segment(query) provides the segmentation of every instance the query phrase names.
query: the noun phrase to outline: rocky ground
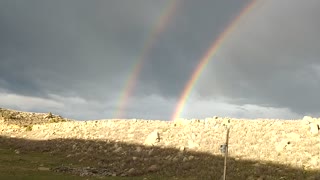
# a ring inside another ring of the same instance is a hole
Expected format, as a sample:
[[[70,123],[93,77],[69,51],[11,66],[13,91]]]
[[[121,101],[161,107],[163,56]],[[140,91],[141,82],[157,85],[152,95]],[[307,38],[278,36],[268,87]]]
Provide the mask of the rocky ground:
[[[178,175],[182,173],[187,177],[193,174],[209,174],[210,178],[219,177],[223,167],[223,155],[220,150],[220,146],[225,143],[226,127],[230,127],[229,148],[230,164],[228,168],[234,178],[239,177],[237,173],[241,174],[246,163],[252,162],[250,170],[242,175],[248,179],[271,179],[272,173],[277,173],[284,177],[289,173],[288,167],[302,174],[287,175],[297,179],[304,179],[303,171],[318,172],[307,179],[317,179],[320,171],[320,138],[319,131],[320,119],[307,116],[300,120],[269,120],[261,119],[251,120],[214,117],[201,120],[186,120],[182,119],[172,122],[153,120],[140,120],[134,119],[122,120],[73,121],[48,113],[31,113],[0,109],[0,143],[4,143],[14,146],[18,154],[27,151],[48,151],[52,153],[66,152],[66,158],[75,159],[80,162],[94,162],[97,166],[91,167],[62,166],[51,169],[55,171],[74,173],[81,175],[122,176],[130,176],[148,173],[159,173],[159,175]],[[279,168],[268,168],[267,163],[279,165]],[[221,168],[214,174],[210,174],[211,168]]]

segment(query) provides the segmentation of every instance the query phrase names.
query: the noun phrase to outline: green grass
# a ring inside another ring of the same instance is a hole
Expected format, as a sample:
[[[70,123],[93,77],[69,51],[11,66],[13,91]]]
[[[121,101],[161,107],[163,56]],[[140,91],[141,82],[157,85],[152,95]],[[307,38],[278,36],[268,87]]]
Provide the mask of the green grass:
[[[161,161],[169,155],[176,154],[179,150],[169,148],[165,149],[153,147],[153,151],[155,155],[154,159],[149,158],[150,162],[137,162],[127,161],[127,157],[134,156],[128,151],[128,156],[121,156],[121,153],[101,153],[97,152],[86,154],[87,158],[86,160],[79,162],[79,159],[85,156],[66,158],[70,150],[73,143],[83,146],[88,143],[92,145],[99,143],[88,140],[63,140],[41,141],[0,137],[0,180],[20,179],[25,180],[50,179],[54,180],[58,179],[73,180],[77,179],[84,180],[96,180],[100,179],[117,180],[143,180],[172,179],[184,180],[207,179],[213,180],[220,178],[223,172],[223,157],[211,155],[211,154],[195,152],[185,152],[185,156],[188,157],[191,155],[195,157],[193,160],[186,162],[179,161],[175,162],[171,161]],[[314,171],[294,168],[289,166],[281,165],[270,162],[264,162],[243,160],[239,160],[229,157],[228,160],[228,173],[227,171],[228,180],[246,179],[250,176],[257,180],[260,176],[267,177],[264,179],[276,180],[280,179],[295,180],[293,179],[302,180],[306,179],[320,173],[319,171]],[[130,167],[134,167],[138,170],[142,163],[150,163],[143,166],[148,167],[152,164],[157,164],[162,167],[155,173],[144,172],[144,173],[134,177],[82,177],[65,173],[59,173],[51,171],[41,171],[37,169],[41,166],[51,168],[64,166],[71,167],[97,167],[100,160],[103,160],[107,165],[112,162],[112,166],[106,166],[109,168],[118,168],[120,162],[125,162]],[[136,145],[128,144],[123,144],[117,143],[126,150],[132,149],[136,149]],[[104,147],[108,150],[108,146],[115,146],[110,142],[109,145]],[[14,151],[17,149],[22,150],[18,154]],[[259,163],[259,167],[254,166]],[[51,152],[56,149],[55,153]]]
[[[105,178],[97,177],[81,177],[73,175],[54,172],[52,171],[41,171],[37,168],[41,166],[51,168],[58,166],[62,164],[73,164],[74,162],[67,160],[61,156],[56,156],[58,155],[53,156],[48,153],[42,153],[30,152],[21,154],[17,154],[11,149],[2,147],[0,150],[0,179],[17,180],[34,180],[36,179],[55,180],[59,179],[64,180],[88,180],[105,179],[116,180],[123,179],[130,180],[128,179],[137,180],[147,178],[148,180],[151,176],[137,177],[103,177]],[[155,179],[156,177],[151,178]]]

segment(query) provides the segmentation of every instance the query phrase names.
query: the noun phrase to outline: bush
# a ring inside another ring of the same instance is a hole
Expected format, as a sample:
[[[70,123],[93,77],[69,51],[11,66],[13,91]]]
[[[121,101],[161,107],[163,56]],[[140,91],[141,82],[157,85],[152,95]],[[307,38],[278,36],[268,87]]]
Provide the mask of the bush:
[[[32,125],[28,125],[26,128],[26,131],[32,131]]]

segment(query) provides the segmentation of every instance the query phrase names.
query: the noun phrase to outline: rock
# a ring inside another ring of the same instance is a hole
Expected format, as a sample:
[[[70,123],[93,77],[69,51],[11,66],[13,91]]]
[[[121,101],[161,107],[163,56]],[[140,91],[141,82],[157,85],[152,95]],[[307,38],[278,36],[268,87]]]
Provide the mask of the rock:
[[[135,151],[139,153],[143,150],[142,149],[141,147],[137,147]]]
[[[177,156],[173,158],[172,161],[175,162],[179,160],[179,158]]]
[[[134,168],[130,168],[132,169],[129,169],[127,173],[130,175],[133,175],[135,173],[135,169]]]
[[[122,147],[119,147],[112,152],[117,153],[121,151],[122,149]]]
[[[152,149],[148,151],[148,155],[151,156],[153,152],[153,149]]]
[[[132,157],[132,158],[135,162],[138,158],[136,157]]]
[[[20,151],[16,149],[14,152],[17,154],[20,154]]]
[[[189,160],[187,159],[189,158],[185,157],[183,158],[183,162],[185,162]]]
[[[77,147],[76,144],[73,144],[72,148],[74,151]]]
[[[153,131],[153,132],[149,134],[144,142],[144,145],[151,146],[153,146],[160,141],[160,136],[158,132],[157,131]]]
[[[67,158],[72,157],[72,154],[69,154],[66,156]]]
[[[200,147],[198,146],[200,145],[196,143],[191,140],[188,140],[188,148],[193,149]]]
[[[194,155],[193,157],[192,155],[188,157],[189,160],[193,160],[194,159]]]
[[[313,118],[310,116],[304,116],[302,120],[305,124],[309,124],[309,123],[313,122]]]
[[[51,169],[47,167],[38,167],[38,170],[43,171],[49,171]]]
[[[185,149],[184,145],[183,147],[182,145],[179,149],[180,151],[184,151]]]
[[[154,172],[158,170],[160,168],[156,165],[152,165],[146,170],[149,172]]]
[[[262,165],[260,163],[256,163],[252,165],[255,167],[260,167]]]
[[[315,123],[311,123],[309,124],[310,128],[310,133],[313,135],[317,135],[319,132],[319,125]]]

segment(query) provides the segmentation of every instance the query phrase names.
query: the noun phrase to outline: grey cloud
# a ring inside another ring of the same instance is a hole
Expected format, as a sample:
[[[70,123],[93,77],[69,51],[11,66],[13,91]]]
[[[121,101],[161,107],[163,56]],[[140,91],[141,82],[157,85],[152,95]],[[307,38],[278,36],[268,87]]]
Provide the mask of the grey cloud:
[[[224,44],[220,51],[213,59],[198,87],[199,92],[204,96],[225,96],[235,99],[231,102],[240,104],[251,103],[258,104],[269,107],[289,108],[292,111],[302,115],[307,114],[319,115],[318,109],[320,105],[316,98],[320,89],[320,78],[316,75],[319,70],[311,67],[319,66],[320,62],[318,58],[320,54],[318,49],[320,40],[317,32],[320,28],[318,18],[320,14],[316,7],[320,5],[319,1],[308,1],[308,3],[299,1],[269,1],[259,4],[259,8],[254,9],[237,29]],[[209,81],[213,78],[215,83],[203,85]]]
[[[149,6],[156,10],[153,6],[163,5],[166,3],[150,3],[143,1],[135,1],[135,3],[128,1],[120,3],[113,1],[108,2],[104,1],[38,1],[34,0],[29,2],[13,1],[1,1],[1,23],[4,28],[1,32],[2,41],[1,44],[1,62],[0,77],[14,86],[25,84],[33,85],[33,91],[29,92],[29,95],[35,95],[31,92],[46,91],[57,93],[64,93],[64,91],[77,91],[82,97],[87,95],[82,89],[103,95],[108,87],[109,92],[113,91],[122,87],[126,73],[128,72],[140,51],[145,34],[153,20],[152,15],[146,17],[144,13],[148,13]],[[138,11],[143,5],[146,9],[146,12]],[[9,87],[13,92],[19,88]],[[153,14],[159,13],[160,9]],[[95,98],[90,95],[89,98]]]
[[[122,91],[134,64],[139,60],[146,42],[157,21],[170,1],[120,0],[102,1],[68,0],[70,1],[31,0],[27,1],[3,0],[0,4],[0,47],[0,86],[7,93],[18,97],[41,98],[33,102],[53,101],[62,104],[56,111],[78,119],[112,117]],[[318,2],[314,0],[307,3],[298,1],[273,1],[263,2],[261,6],[251,12],[251,16],[246,19],[226,41],[203,74],[195,92],[200,95],[195,104],[212,97],[227,97],[223,102],[229,107],[243,108],[244,104],[253,104],[245,109],[257,109],[269,112],[266,107],[284,109],[289,109],[277,114],[285,116],[291,112],[296,113],[315,112],[319,105],[315,97],[319,87],[319,67],[318,55],[319,38],[316,34],[319,28],[317,7]],[[141,73],[126,110],[127,118],[169,119],[179,96],[199,61],[211,44],[249,1],[228,0],[220,1],[204,0],[200,1],[180,0],[176,11],[150,48]],[[201,108],[198,113],[218,112],[211,109]],[[240,116],[246,112],[235,110],[233,114]],[[46,111],[48,107],[40,107],[36,110]],[[257,115],[261,111],[254,111]],[[193,116],[191,110],[189,116]]]
[[[182,92],[185,85],[189,79],[192,73],[199,62],[199,58],[203,55],[210,45],[219,35],[227,25],[240,11],[249,1],[214,1],[208,0],[195,2],[190,0],[182,1],[182,2],[178,8],[179,12],[173,17],[164,34],[157,40],[148,57],[143,71],[141,77],[142,85],[140,86],[146,89],[150,89],[149,93],[156,92],[168,98],[178,97]],[[142,92],[145,90],[140,88],[138,92]]]

